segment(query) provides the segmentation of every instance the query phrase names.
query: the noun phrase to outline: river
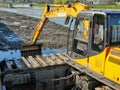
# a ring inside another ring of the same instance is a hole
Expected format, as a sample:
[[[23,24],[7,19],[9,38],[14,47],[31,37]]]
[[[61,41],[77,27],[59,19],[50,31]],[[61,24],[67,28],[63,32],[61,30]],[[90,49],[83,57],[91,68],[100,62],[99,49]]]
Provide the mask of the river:
[[[0,8],[1,11],[5,11],[9,12],[16,13],[28,16],[38,18],[38,20],[41,16],[43,9],[39,9],[27,8]],[[50,18],[49,20],[58,24],[63,25],[68,27],[68,25],[64,25],[65,18]]]

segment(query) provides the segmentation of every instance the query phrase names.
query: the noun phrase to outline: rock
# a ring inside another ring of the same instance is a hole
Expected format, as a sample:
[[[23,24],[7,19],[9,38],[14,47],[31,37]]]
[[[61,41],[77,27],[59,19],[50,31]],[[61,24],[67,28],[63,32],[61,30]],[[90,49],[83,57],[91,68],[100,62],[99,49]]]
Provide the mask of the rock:
[[[13,25],[16,26],[20,26],[21,23],[19,22],[13,22]]]
[[[25,29],[29,26],[23,25],[21,26],[20,27],[21,31],[23,29]]]

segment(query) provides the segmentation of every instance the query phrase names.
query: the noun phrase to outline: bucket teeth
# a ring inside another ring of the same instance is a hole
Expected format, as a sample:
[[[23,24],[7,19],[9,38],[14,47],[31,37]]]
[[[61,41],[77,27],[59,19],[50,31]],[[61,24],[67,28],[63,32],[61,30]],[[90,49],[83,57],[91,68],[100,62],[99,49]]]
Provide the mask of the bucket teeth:
[[[21,48],[21,55],[25,57],[39,55],[43,54],[42,53],[41,48],[42,50],[42,42],[41,44],[31,45],[23,45]]]

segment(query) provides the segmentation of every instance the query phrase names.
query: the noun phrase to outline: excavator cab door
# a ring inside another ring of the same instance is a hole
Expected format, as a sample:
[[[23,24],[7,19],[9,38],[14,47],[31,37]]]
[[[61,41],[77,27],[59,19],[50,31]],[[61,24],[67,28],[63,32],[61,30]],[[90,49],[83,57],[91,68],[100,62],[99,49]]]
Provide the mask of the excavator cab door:
[[[106,28],[106,22],[105,18],[106,16],[102,11],[101,13],[99,12],[100,13],[95,12],[92,17],[93,18],[92,23],[91,29],[90,42],[91,40],[90,45],[90,50],[88,64],[89,67],[88,68],[95,71],[96,72],[101,73],[99,74],[104,74],[104,69],[105,61],[106,51],[105,47],[106,41],[106,30],[105,32]]]
[[[72,53],[72,57],[76,59],[74,61],[81,64],[85,66],[87,66],[88,59],[89,53],[89,36],[90,22],[90,17],[82,15],[78,16],[78,17],[75,23],[75,29],[73,35],[73,46],[72,50],[73,48]]]

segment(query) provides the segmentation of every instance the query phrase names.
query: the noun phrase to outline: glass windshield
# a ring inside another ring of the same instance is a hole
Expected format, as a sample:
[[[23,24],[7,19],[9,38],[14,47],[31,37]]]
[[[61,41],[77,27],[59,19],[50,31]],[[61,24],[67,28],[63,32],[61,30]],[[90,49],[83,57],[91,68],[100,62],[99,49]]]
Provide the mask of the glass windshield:
[[[104,45],[104,40],[105,26],[105,16],[101,14],[95,14],[93,18],[93,23],[92,36],[91,35],[92,39],[91,43],[92,41],[91,45],[92,44],[91,46],[93,52],[94,51],[97,53],[101,52],[104,48],[103,49]]]
[[[88,37],[88,31],[89,23],[89,19],[88,18],[82,19],[84,18],[81,18],[78,23],[77,28],[76,26],[76,31],[75,38],[80,40],[83,41],[87,41]]]
[[[74,46],[73,51],[78,54],[82,56],[80,57],[85,57],[83,56],[87,55],[88,47],[88,37],[89,33],[88,35],[89,27],[90,19],[86,17],[82,18],[83,17],[79,18],[79,20],[75,22],[77,23],[75,27],[74,40],[74,45],[73,43]]]
[[[117,42],[120,42],[120,25],[114,25],[113,24],[112,29],[111,42],[113,43]]]

